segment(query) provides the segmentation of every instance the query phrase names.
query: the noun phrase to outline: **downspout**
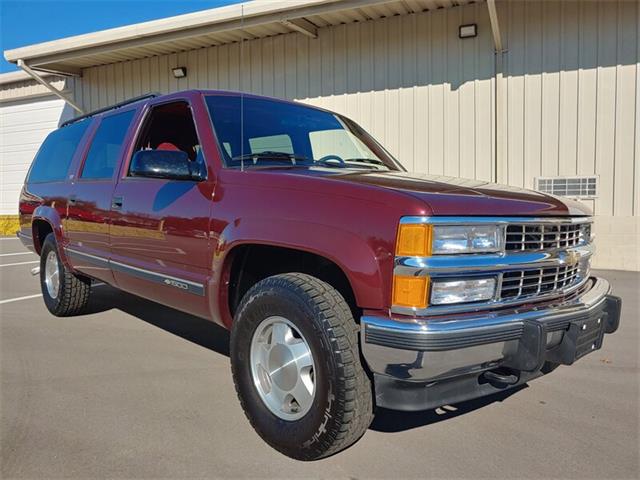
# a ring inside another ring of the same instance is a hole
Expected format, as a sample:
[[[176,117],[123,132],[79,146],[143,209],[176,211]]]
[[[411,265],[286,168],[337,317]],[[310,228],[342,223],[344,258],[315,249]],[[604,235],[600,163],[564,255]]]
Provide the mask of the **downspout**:
[[[39,75],[26,64],[22,59],[18,59],[17,63],[18,67],[19,67],[35,80],[49,90],[55,95],[64,101],[81,114],[85,113],[74,101],[62,92],[54,87],[49,83],[45,79]]]
[[[505,90],[503,74],[503,56],[506,51],[504,48],[501,34],[495,0],[487,0],[487,5],[495,49],[494,53],[495,57],[494,66],[494,109],[495,113],[494,124],[494,153],[495,155],[493,173],[493,181],[506,183],[506,154],[505,137],[504,111],[505,105],[504,100]]]

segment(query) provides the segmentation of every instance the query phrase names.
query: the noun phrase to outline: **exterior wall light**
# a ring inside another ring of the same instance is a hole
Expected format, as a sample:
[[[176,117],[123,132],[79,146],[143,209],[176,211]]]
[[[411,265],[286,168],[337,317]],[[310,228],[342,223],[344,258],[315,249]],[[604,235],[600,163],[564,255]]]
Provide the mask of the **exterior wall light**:
[[[187,73],[187,71],[186,67],[177,67],[172,69],[173,76],[176,78],[182,78],[186,77]]]
[[[477,36],[477,24],[473,23],[475,24],[467,24],[459,26],[459,37],[460,39],[469,38],[473,38]]]

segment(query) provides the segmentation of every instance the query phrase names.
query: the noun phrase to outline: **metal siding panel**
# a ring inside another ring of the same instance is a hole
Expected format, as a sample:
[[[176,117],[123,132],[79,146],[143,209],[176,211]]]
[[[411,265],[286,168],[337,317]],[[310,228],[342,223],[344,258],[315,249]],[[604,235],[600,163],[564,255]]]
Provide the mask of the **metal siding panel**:
[[[445,101],[445,89],[449,87],[446,81],[445,63],[447,54],[445,36],[445,11],[437,10],[428,16],[431,48],[430,52],[429,99],[429,130],[428,139],[429,155],[428,172],[432,174],[444,174],[445,168]]]
[[[220,71],[220,48],[208,48],[204,51],[207,52],[207,79],[206,86],[209,88],[220,88],[220,82],[218,74]]]
[[[441,10],[319,29],[319,39],[313,39],[298,33],[184,52],[122,63],[122,78],[113,77],[126,98],[149,90],[174,91],[186,88],[216,88],[250,91],[300,100],[346,113],[370,131],[411,170],[440,173],[445,171],[445,157],[449,160],[446,171],[455,175],[462,168],[466,176],[490,176],[492,165],[492,108],[491,75],[493,67],[490,32],[485,9],[482,5],[472,5],[463,9]],[[457,27],[461,21],[479,21],[481,35],[476,39],[462,41],[457,38]],[[187,66],[188,78],[176,80],[169,71],[175,66]],[[99,96],[95,109],[107,102],[100,98],[102,85],[92,86],[87,90]],[[483,151],[484,167],[477,167],[480,147]],[[86,78],[101,70],[88,68]],[[449,123],[443,122],[447,114]]]
[[[638,60],[636,31],[637,3],[633,2],[618,2],[617,46],[616,123],[614,166],[614,215],[623,216],[631,216],[633,212],[634,170],[633,170],[635,119],[635,101],[636,73]]]
[[[248,70],[242,70],[250,72],[249,81],[250,79],[249,91],[258,94],[262,93],[262,61],[263,57],[262,52],[262,46],[264,42],[253,40],[245,43],[245,53],[249,53],[247,60],[248,60]]]
[[[429,85],[431,54],[431,47],[429,25],[431,15],[414,15],[415,24],[414,33],[416,64],[416,72],[415,76],[416,84],[414,88],[414,116],[411,130],[413,137],[414,148],[413,155],[413,168],[417,173],[429,173],[430,143],[429,139],[431,134],[430,122],[430,111],[429,98],[431,89]]]
[[[560,109],[559,132],[559,175],[575,175],[577,162],[577,138],[578,78],[579,27],[578,2],[563,2],[561,10],[562,25],[561,42],[561,57],[562,69],[560,75]]]
[[[475,123],[476,133],[475,155],[476,161],[474,178],[489,181],[493,180],[495,174],[494,170],[495,109],[494,86],[495,58],[492,34],[489,27],[490,23],[488,12],[484,5],[475,5],[479,27],[478,37],[475,46],[476,77],[474,81],[476,86],[474,94],[475,100]]]
[[[284,97],[290,100],[294,99],[298,97],[297,90],[298,85],[297,80],[297,71],[298,67],[297,62],[297,41],[298,35],[292,34],[284,36],[284,52],[282,52],[284,65],[284,84],[283,88],[284,92]]]
[[[462,83],[461,66],[461,53],[462,49],[461,42],[456,38],[461,19],[459,15],[460,11],[458,9],[444,12],[446,19],[445,36],[446,48],[446,61],[445,114],[445,145],[444,174],[452,176],[460,176],[460,144],[459,139],[460,117],[460,88]]]
[[[272,75],[273,79],[273,95],[279,98],[287,98],[286,91],[286,84],[285,75],[289,69],[287,69],[287,61],[285,49],[285,40],[286,40],[293,35],[280,35],[273,37],[273,61],[272,65],[273,71]]]
[[[106,91],[106,104],[109,105],[116,103],[116,87],[115,80],[114,65],[106,65],[104,71],[106,83],[105,89]]]
[[[592,175],[596,173],[595,164],[597,113],[596,107],[597,103],[597,70],[596,72],[598,45],[598,32],[597,28],[598,16],[598,6],[596,2],[583,2],[580,6],[580,30],[578,92],[578,119],[577,158],[577,175]]]
[[[616,126],[615,122],[616,114],[616,80],[617,34],[617,10],[600,2],[599,9],[598,36],[598,55],[597,78],[598,87],[596,108],[598,113],[596,137],[596,171],[599,175],[599,195],[595,203],[596,213],[600,215],[613,215],[613,165],[614,143]]]
[[[253,41],[257,46],[256,50],[259,52],[259,56],[258,67],[261,77],[261,87],[258,92],[264,95],[271,96],[275,96],[274,63],[274,54],[273,37],[269,37],[262,40]]]
[[[542,105],[541,98],[542,78],[538,73],[542,68],[542,46],[543,42],[542,33],[542,5],[538,2],[526,3],[525,15],[528,20],[525,25],[524,35],[527,48],[525,59],[526,74],[524,80],[524,118],[523,122],[524,136],[523,185],[528,188],[534,188],[533,181],[534,177],[541,175],[542,168],[541,159],[541,109]]]
[[[309,80],[310,76],[309,71],[310,45],[311,39],[303,35],[296,35],[296,84],[296,98],[301,99],[305,99],[309,97]],[[317,39],[313,39],[313,43],[317,43]]]
[[[415,139],[414,132],[415,119],[416,81],[416,15],[399,17],[401,42],[400,44],[401,72],[399,96],[398,131],[399,144],[398,151],[398,158],[402,158],[404,166],[411,171],[416,171]]]
[[[342,114],[349,115],[346,104],[347,74],[347,64],[346,25],[339,25],[333,29],[334,33],[333,42],[333,67],[334,75],[333,82],[334,100],[333,107],[334,111]]]
[[[185,55],[186,64],[181,64],[179,65],[187,67],[187,74],[186,78],[179,80],[186,84],[184,88],[198,88],[198,73],[199,69],[198,58],[198,50],[189,50]],[[147,93],[149,90],[144,90],[143,88],[143,93]]]
[[[211,50],[216,50],[218,53],[218,57],[217,68],[218,88],[225,89],[229,89],[230,82],[229,77],[229,52],[230,46],[225,45],[218,48],[214,48]]]
[[[401,59],[402,57],[401,46],[400,16],[394,16],[388,20],[388,35],[386,55],[388,59],[387,66],[388,70],[387,77],[388,84],[384,91],[385,103],[385,145],[394,156],[397,156],[406,168],[411,169],[412,163],[412,158],[404,158],[399,156],[399,124],[404,119],[400,117],[399,104],[399,89],[402,88],[401,83]]]
[[[375,54],[373,42],[373,22],[367,22],[359,25],[360,34],[359,37],[360,42],[359,61],[360,84],[359,107],[359,119],[362,126],[369,132],[373,132],[373,104],[372,100],[374,85],[373,77],[374,67],[374,58]]]
[[[525,5],[523,1],[510,4],[508,39],[509,49],[506,62],[507,68],[507,105],[508,117],[506,123],[506,135],[508,140],[506,180],[510,185],[523,186],[524,182],[523,172],[524,154],[524,117],[523,113],[524,103],[525,42],[523,36],[525,21]]]
[[[385,99],[385,90],[388,84],[387,71],[388,58],[386,54],[386,50],[388,31],[388,19],[374,22],[373,27],[374,57],[373,65],[374,85],[374,89],[372,97],[373,119],[372,125],[373,135],[379,139],[386,147],[387,143],[386,132],[387,115],[385,109],[386,104]]]
[[[476,81],[477,75],[476,66],[477,54],[476,47],[477,39],[457,40],[461,48],[461,56],[460,60],[461,68],[460,74],[462,79],[459,88],[459,127],[456,132],[459,139],[459,176],[466,178],[476,178],[477,153],[476,146],[476,137],[478,133],[476,129]],[[476,6],[466,9],[458,9],[460,14],[459,24],[476,23]]]

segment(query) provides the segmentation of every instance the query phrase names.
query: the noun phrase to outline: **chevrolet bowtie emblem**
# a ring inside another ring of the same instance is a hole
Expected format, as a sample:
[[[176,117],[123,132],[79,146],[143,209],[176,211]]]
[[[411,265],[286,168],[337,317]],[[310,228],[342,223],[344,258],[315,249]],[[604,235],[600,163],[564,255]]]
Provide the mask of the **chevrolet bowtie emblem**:
[[[567,251],[566,254],[565,260],[567,264],[572,266],[578,263],[580,258],[580,256],[578,252],[574,251]]]

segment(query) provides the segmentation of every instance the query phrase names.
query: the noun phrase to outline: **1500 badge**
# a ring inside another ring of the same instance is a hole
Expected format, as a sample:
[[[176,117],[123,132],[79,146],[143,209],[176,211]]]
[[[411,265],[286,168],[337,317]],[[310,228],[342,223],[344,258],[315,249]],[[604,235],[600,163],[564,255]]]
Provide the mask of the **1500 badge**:
[[[189,286],[185,283],[170,279],[164,279],[164,283],[167,285],[171,286],[185,290],[188,290]]]

